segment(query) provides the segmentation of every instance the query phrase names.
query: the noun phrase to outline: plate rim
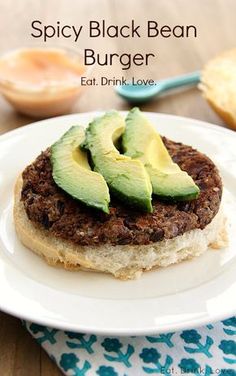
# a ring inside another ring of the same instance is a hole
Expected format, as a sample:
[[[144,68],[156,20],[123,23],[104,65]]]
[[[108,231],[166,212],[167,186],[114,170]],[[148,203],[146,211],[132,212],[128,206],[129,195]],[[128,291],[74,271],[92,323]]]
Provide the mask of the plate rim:
[[[22,132],[27,128],[31,129],[32,128],[45,125],[44,123],[57,121],[55,120],[60,119],[65,119],[70,117],[83,116],[93,115],[98,116],[108,110],[104,110],[92,111],[78,113],[73,113],[65,115],[53,117],[46,119],[38,120],[34,122],[24,125],[18,127],[9,131],[0,134],[0,142],[7,138],[13,134],[17,134]],[[210,129],[214,129],[222,133],[228,133],[232,135],[236,136],[236,132],[233,130],[222,126],[198,119],[194,119],[194,118],[165,113],[160,112],[148,111],[141,111],[145,114],[153,116],[152,115],[163,117],[161,116],[179,120],[183,119],[184,121],[189,120],[199,124],[203,126],[204,125]],[[126,115],[128,112],[128,110],[116,110],[123,115]]]
[[[119,329],[115,328],[111,329],[107,328],[99,329],[91,327],[81,326],[79,328],[75,328],[75,326],[68,323],[64,324],[58,321],[57,323],[51,319],[44,319],[38,318],[36,322],[31,316],[26,314],[18,315],[13,310],[9,309],[4,309],[0,307],[2,312],[3,312],[24,321],[35,323],[47,327],[64,331],[69,331],[77,333],[93,334],[103,336],[111,336],[111,335],[124,337],[129,336],[141,336],[156,335],[171,332],[177,332],[186,330],[199,328],[206,325],[215,323],[229,318],[235,315],[236,311],[233,309],[231,313],[223,314],[219,314],[210,319],[207,317],[199,319],[200,320],[195,319],[194,323],[191,321],[181,322],[178,326],[178,324],[169,325],[168,329],[164,328],[155,328],[151,326],[144,329],[143,328],[137,329]]]

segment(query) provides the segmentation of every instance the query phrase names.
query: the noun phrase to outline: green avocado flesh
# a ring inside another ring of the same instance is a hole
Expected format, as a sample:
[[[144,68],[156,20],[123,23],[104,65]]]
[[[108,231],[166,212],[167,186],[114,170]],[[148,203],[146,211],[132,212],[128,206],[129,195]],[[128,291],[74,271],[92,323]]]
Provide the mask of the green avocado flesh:
[[[101,210],[109,214],[109,205],[110,199],[108,187],[103,177],[99,173],[91,171],[87,158],[87,153],[81,150],[79,146],[84,141],[85,135],[84,129],[79,126],[72,126],[51,148],[51,154],[52,172],[53,178],[56,184],[74,198],[79,200],[87,205]]]
[[[126,128],[122,140],[122,145],[125,155],[130,157],[143,163],[150,177],[152,185],[153,193],[163,198],[179,201],[195,199],[199,193],[199,189],[190,176],[186,172],[182,171],[178,165],[173,162],[160,136],[151,124],[142,114],[138,108],[133,108],[129,113],[126,119]]]
[[[89,126],[86,131],[86,139],[83,147],[89,149],[94,165],[95,170],[102,174],[109,186],[110,190],[115,196],[124,201],[129,205],[134,206],[139,209],[148,212],[152,212],[152,206],[151,202],[152,190],[150,179],[142,163],[138,160],[132,159],[128,156],[121,155],[115,146],[118,143],[121,136],[125,129],[125,123],[122,117],[115,111],[110,111],[103,116],[95,119]]]

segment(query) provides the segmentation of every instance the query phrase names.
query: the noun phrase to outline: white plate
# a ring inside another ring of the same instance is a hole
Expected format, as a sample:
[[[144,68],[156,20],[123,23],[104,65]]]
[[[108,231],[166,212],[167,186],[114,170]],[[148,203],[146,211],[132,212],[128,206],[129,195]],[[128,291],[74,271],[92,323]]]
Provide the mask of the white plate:
[[[147,113],[147,115],[157,127],[160,133],[172,139],[192,145],[212,158],[219,168],[224,182],[225,190],[224,194],[225,208],[228,219],[230,244],[227,249],[218,251],[209,250],[199,258],[166,268],[146,273],[139,280],[126,282],[119,281],[110,276],[97,273],[72,272],[50,267],[40,258],[21,245],[15,234],[12,213],[14,183],[18,174],[44,149],[57,139],[73,124],[87,125],[96,113],[87,113],[66,116],[38,122],[6,134],[0,137],[0,308],[4,311],[28,320],[62,329],[102,334],[139,335],[172,331],[198,326],[230,316],[236,313],[236,195],[236,134],[228,130],[195,120],[161,114]]]

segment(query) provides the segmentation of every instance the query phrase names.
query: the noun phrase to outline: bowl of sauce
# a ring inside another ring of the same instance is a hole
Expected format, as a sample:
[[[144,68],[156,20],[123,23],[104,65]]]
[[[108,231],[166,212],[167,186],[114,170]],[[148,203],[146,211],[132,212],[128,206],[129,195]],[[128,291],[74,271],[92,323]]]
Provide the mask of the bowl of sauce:
[[[7,101],[19,112],[30,116],[42,118],[60,115],[69,112],[72,106],[73,106],[84,89],[81,85],[81,77],[89,74],[88,68],[83,63],[83,56],[81,52],[63,48],[40,48],[23,48],[14,50],[6,53],[0,57],[0,91]]]

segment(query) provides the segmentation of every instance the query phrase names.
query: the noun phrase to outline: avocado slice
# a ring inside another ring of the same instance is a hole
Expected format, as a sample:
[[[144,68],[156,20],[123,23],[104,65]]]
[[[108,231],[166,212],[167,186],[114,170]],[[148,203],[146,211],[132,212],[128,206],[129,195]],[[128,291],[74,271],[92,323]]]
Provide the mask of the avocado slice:
[[[114,195],[128,204],[146,212],[152,212],[152,206],[151,202],[152,198],[152,189],[150,179],[142,163],[138,160],[134,160],[127,156],[121,155],[116,147],[125,128],[125,122],[118,112],[114,111],[109,111],[104,116],[94,119],[90,124],[86,131],[86,139],[83,147],[89,149],[94,166],[94,169],[103,175],[109,186],[110,190]]]
[[[74,198],[79,200],[87,205],[101,210],[109,214],[109,205],[110,199],[108,187],[103,177],[99,173],[91,171],[87,158],[87,153],[81,150],[79,146],[84,140],[85,136],[85,132],[83,128],[79,126],[72,126],[57,142],[52,145],[51,150],[52,176],[56,184]]]
[[[198,196],[200,191],[198,187],[187,173],[181,170],[177,164],[173,162],[160,136],[148,120],[142,114],[138,108],[133,108],[129,113],[126,119],[126,129],[123,135],[122,141],[122,145],[125,155],[141,161],[144,165],[150,177],[152,185],[153,193],[165,199],[176,201],[192,200]]]

